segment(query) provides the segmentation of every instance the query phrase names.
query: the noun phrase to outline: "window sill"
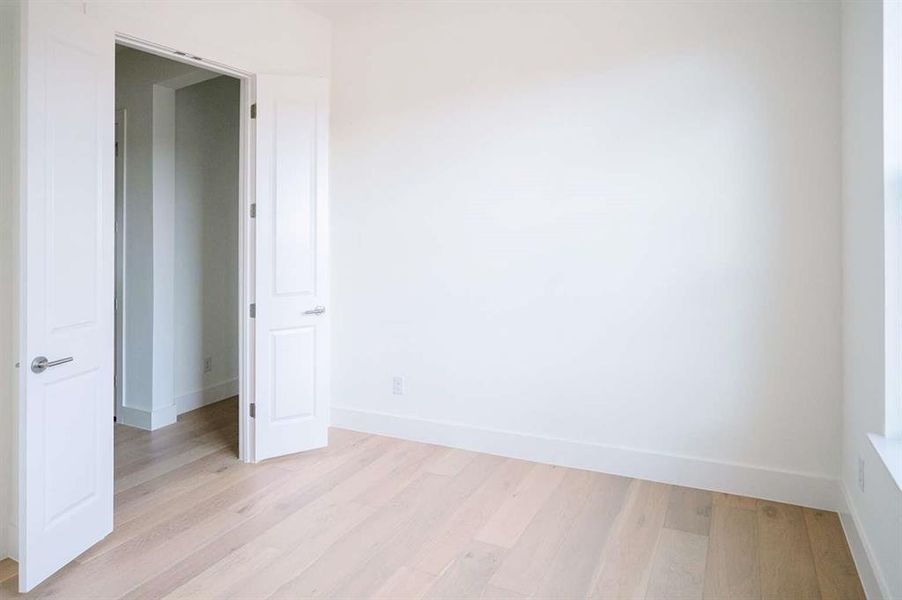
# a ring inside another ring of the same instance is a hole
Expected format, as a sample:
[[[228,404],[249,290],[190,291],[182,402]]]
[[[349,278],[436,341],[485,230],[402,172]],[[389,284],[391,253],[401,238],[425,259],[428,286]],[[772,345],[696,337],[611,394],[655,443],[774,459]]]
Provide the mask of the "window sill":
[[[902,440],[898,439],[890,439],[881,435],[870,433],[868,438],[898,487],[902,492]]]

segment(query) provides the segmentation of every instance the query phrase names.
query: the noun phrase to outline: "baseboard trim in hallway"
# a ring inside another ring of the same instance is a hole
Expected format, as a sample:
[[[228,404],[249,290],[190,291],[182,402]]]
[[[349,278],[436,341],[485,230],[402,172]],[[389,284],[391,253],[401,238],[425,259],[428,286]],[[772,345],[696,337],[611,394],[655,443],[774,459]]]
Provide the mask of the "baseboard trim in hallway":
[[[360,432],[378,434],[404,439],[549,464],[619,475],[663,483],[757,498],[836,512],[840,512],[845,506],[838,480],[808,474],[768,469],[749,465],[737,464],[557,438],[524,434],[516,432],[476,427],[458,423],[414,418],[386,413],[332,406],[331,412],[332,426]]]
[[[887,583],[875,561],[873,552],[861,526],[859,519],[849,498],[847,489],[843,488],[843,508],[838,511],[840,521],[863,587],[869,600],[888,600],[892,598]]]

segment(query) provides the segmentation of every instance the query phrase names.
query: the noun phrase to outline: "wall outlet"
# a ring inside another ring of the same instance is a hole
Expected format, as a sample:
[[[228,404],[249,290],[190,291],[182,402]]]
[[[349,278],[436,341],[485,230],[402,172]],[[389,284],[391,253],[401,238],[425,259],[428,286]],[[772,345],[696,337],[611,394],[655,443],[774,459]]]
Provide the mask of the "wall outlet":
[[[394,395],[404,395],[404,378],[396,375],[393,379],[393,386],[392,391]]]
[[[865,463],[864,458],[858,457],[858,484],[859,490],[863,493],[865,490]]]
[[[205,357],[204,360],[204,365],[203,369],[204,373],[208,373],[212,372],[212,357]]]

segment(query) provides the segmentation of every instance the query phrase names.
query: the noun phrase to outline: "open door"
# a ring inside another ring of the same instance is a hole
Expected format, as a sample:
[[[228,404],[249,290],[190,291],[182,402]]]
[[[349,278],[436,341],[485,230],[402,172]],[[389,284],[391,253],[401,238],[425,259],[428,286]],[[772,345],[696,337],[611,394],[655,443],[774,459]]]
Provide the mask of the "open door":
[[[114,198],[113,194],[114,38],[83,13],[82,2],[27,2],[22,4],[26,95],[22,108],[25,126],[21,134],[25,164],[21,213],[22,239],[19,478],[19,591],[28,591],[109,533],[113,526],[113,352]]]
[[[257,75],[256,82],[256,152],[255,416],[255,460],[322,447],[327,444],[329,417],[329,383],[328,192],[328,84],[326,80],[296,76]]]

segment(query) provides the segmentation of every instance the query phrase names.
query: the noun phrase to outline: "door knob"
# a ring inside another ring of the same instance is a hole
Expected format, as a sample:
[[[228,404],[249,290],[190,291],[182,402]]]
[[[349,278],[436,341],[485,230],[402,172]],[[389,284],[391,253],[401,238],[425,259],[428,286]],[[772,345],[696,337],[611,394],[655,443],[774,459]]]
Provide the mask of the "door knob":
[[[303,315],[319,315],[325,313],[326,310],[324,306],[317,306],[313,309],[304,311]]]
[[[43,372],[48,368],[58,366],[66,363],[73,362],[74,358],[72,356],[52,361],[50,361],[44,356],[38,356],[31,362],[31,371],[38,374]]]

